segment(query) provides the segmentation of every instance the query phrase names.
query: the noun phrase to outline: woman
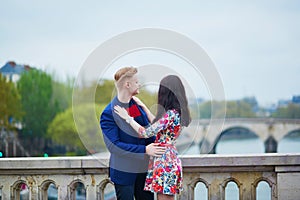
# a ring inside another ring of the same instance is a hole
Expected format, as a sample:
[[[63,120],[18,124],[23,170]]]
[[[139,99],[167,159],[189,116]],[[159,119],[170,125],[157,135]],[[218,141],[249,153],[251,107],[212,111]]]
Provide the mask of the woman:
[[[149,119],[153,119],[153,124],[146,129],[134,121],[132,117],[130,117],[127,111],[119,106],[115,106],[115,111],[119,116],[127,121],[138,134],[141,137],[147,138],[156,135],[156,140],[154,141],[162,146],[166,147],[166,150],[162,157],[154,157],[150,159],[147,177],[146,178],[144,190],[155,192],[158,194],[158,200],[173,200],[175,194],[179,194],[182,189],[182,168],[180,159],[178,157],[178,153],[174,144],[181,132],[182,128],[188,126],[191,120],[185,90],[183,85],[179,77],[174,75],[169,75],[161,80],[158,93],[158,106],[155,118],[151,115],[151,113],[142,102],[136,99],[137,103],[141,105],[145,109]]]

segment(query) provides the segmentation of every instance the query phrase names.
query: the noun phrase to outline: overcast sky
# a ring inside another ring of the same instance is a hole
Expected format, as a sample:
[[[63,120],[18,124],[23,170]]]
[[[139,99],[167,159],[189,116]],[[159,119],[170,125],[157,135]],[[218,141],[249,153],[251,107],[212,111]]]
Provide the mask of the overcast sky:
[[[214,63],[223,82],[225,95],[228,100],[242,98],[246,96],[255,96],[261,105],[275,103],[281,99],[291,99],[293,95],[300,95],[300,1],[294,0],[271,0],[231,1],[130,1],[57,1],[53,0],[49,1],[28,0],[24,1],[8,0],[1,1],[0,12],[0,66],[12,60],[20,64],[26,64],[49,71],[54,71],[61,77],[76,76],[84,62],[93,50],[112,37],[124,32],[144,28],[158,28],[172,30],[188,37],[199,44],[205,51]],[[127,63],[135,57],[129,57],[125,59]],[[143,65],[143,59],[139,58],[138,64]],[[136,60],[132,60],[133,64],[137,64]],[[154,64],[160,62],[153,60]]]

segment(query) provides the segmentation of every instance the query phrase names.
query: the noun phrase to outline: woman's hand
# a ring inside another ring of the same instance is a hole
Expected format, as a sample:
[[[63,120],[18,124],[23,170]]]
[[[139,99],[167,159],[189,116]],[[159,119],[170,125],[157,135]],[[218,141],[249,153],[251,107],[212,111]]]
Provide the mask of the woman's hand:
[[[114,112],[119,115],[122,119],[126,119],[130,118],[130,117],[126,109],[122,107],[119,106],[119,105],[115,105],[117,106],[114,106]]]
[[[134,96],[132,97],[135,102],[140,106],[141,106],[144,111],[146,112],[148,119],[150,122],[151,124],[153,121],[153,120],[155,117],[147,107],[138,97]]]
[[[143,108],[147,107],[146,106],[138,97],[134,96],[132,98],[137,104]]]
[[[115,105],[117,106],[114,106],[114,112],[118,115],[123,119],[125,119],[128,124],[138,133],[139,133],[139,130],[142,126],[137,123],[133,118],[133,117],[130,116],[125,108],[119,106],[119,105]]]

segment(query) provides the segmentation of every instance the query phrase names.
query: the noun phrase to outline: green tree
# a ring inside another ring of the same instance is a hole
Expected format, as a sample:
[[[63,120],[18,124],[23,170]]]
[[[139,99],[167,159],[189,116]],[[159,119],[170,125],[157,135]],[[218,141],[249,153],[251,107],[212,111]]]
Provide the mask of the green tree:
[[[223,105],[226,104],[226,117],[229,118],[248,117],[254,117],[256,116],[252,108],[252,105],[247,102],[243,100],[239,100],[237,101],[226,101],[228,102],[220,101],[212,101],[214,102],[208,101],[204,102],[199,106],[200,114],[200,118],[211,118],[212,115],[211,110],[211,106],[213,102],[214,107],[214,111],[213,116],[216,118],[223,117]]]
[[[139,99],[143,101],[145,105],[149,108],[154,115],[156,114],[157,95],[157,93],[153,93],[145,89],[140,89],[140,93],[137,96]]]
[[[254,96],[252,97],[245,97],[241,100],[244,102],[250,105],[251,108],[253,112],[258,112],[259,110],[259,106],[257,101],[255,97]]]
[[[224,108],[225,110],[224,104],[226,104],[226,102],[222,101],[204,101],[206,102],[202,102],[199,106],[200,116],[200,118],[211,118],[213,116],[215,118],[220,118],[224,117]],[[212,106],[213,104],[214,112],[215,113],[212,113]]]
[[[3,77],[0,73],[0,114],[0,129],[4,128],[9,130],[11,129],[15,129],[15,123],[19,122],[21,119],[23,113],[21,107],[21,98],[19,93],[16,87],[13,82],[9,81],[7,81],[5,77]]]
[[[250,104],[244,101],[239,101],[239,100],[237,101],[228,101],[226,105],[227,105],[226,117],[229,118],[247,117],[255,117],[255,113],[254,113]]]
[[[75,93],[76,102],[87,103],[91,103],[104,104],[108,104],[116,94],[115,86],[113,80],[109,80],[105,79],[98,83],[96,82],[98,81],[92,81],[91,84],[86,84],[86,83],[81,85],[76,88]],[[93,94],[94,96],[94,101],[95,102],[91,102],[90,96],[91,98]],[[96,90],[95,88],[96,85]]]
[[[291,103],[286,107],[281,107],[276,110],[272,115],[272,117],[279,118],[284,118],[299,119],[300,117],[300,105],[298,104]]]
[[[51,100],[51,104],[55,106],[59,112],[63,111],[70,107],[72,104],[72,96],[74,79],[73,78],[69,78],[65,81],[63,82],[57,81],[56,82],[52,76],[52,84],[53,92]]]
[[[101,83],[97,84],[95,95],[95,102],[99,104],[108,104],[116,94],[116,92],[114,82],[113,80],[103,80]],[[89,90],[90,92],[90,89]]]
[[[105,147],[102,136],[100,126],[94,124],[99,124],[99,117],[106,105],[105,104],[101,105],[83,104],[78,106],[68,109],[63,112],[58,114],[51,123],[48,128],[47,135],[56,143],[67,147],[68,155],[80,155],[85,154],[88,152],[97,152],[104,151]],[[76,121],[74,120],[74,116],[75,112],[77,116]],[[90,123],[93,121],[94,123]]]
[[[22,75],[17,85],[21,95],[22,106],[24,113],[23,123],[24,127],[24,132],[29,136],[37,137],[41,137],[45,136],[47,129],[48,125],[56,114],[58,109],[58,105],[53,102],[56,102],[52,100],[52,92],[53,94],[52,85],[52,81],[51,76],[41,71],[33,69]]]
[[[203,119],[211,118],[211,102],[209,101],[204,101],[206,102],[202,102],[199,106],[200,115],[199,117]]]

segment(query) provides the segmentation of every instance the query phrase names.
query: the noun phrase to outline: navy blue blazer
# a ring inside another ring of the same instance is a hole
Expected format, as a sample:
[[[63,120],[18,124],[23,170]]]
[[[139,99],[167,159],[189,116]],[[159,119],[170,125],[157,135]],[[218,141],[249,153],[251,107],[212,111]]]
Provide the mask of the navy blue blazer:
[[[142,126],[148,126],[149,122],[146,114],[141,107],[140,108],[132,98],[128,105],[119,101],[116,96],[107,106],[102,113],[100,119],[100,123],[105,144],[110,153],[110,160],[109,173],[111,181],[116,184],[123,185],[130,185],[135,183],[137,173],[142,173],[146,172],[148,167],[149,157],[145,153],[145,146],[155,141],[155,137],[147,138],[148,139],[139,138],[135,130],[123,119],[118,116],[114,111],[114,106],[119,105],[126,108],[131,116]]]

